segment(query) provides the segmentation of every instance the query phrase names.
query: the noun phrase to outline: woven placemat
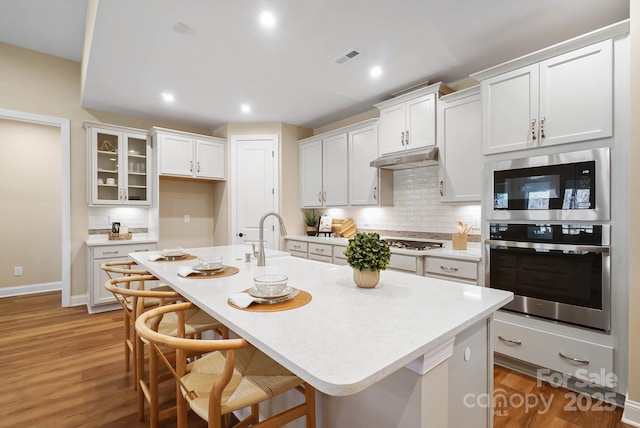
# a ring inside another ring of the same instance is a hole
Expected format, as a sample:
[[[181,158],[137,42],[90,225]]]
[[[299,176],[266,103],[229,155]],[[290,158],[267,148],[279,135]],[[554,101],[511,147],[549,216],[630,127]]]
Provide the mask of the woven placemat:
[[[155,260],[158,262],[173,262],[182,261],[193,260],[198,258],[197,256],[188,254],[184,257],[172,259],[161,259]]]
[[[224,270],[211,274],[207,274],[193,273],[189,274],[186,278],[191,279],[208,279],[224,277],[233,275],[239,272],[238,268],[234,266],[226,266]]]
[[[283,311],[297,308],[305,305],[312,300],[311,294],[303,290],[299,290],[299,294],[292,299],[280,303],[270,304],[259,304],[253,303],[249,306],[245,308],[241,308],[235,305],[229,300],[226,302],[232,307],[240,310],[256,312],[268,312]],[[249,292],[248,288],[245,292]]]

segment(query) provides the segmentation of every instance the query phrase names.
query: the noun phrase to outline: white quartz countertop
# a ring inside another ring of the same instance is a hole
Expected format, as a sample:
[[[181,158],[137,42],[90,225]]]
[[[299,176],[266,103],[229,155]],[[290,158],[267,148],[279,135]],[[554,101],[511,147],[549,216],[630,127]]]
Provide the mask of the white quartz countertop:
[[[91,247],[96,246],[116,245],[137,244],[142,244],[157,243],[159,239],[155,238],[151,238],[145,235],[140,236],[136,236],[134,233],[132,239],[128,240],[109,240],[107,235],[97,235],[91,236],[85,240],[87,246]]]
[[[375,289],[362,289],[354,286],[351,267],[333,265],[289,256],[285,252],[267,251],[266,266],[257,268],[255,261],[244,263],[244,256],[250,247],[239,245],[188,249],[190,255],[223,255],[225,264],[239,267],[239,273],[227,277],[203,279],[183,278],[177,275],[178,266],[196,264],[198,260],[169,262],[150,262],[149,257],[160,252],[129,253],[132,258],[174,289],[225,324],[231,329],[322,392],[336,396],[355,394],[437,347],[468,327],[490,315],[513,298],[510,292],[387,270],[381,272],[381,281]],[[275,312],[250,312],[230,306],[227,301],[230,295],[253,287],[253,277],[263,273],[282,273],[288,275],[290,286],[310,292],[312,301],[300,308]]]
[[[437,241],[442,242],[444,247],[421,251],[396,248],[391,248],[391,252],[397,254],[420,256],[424,256],[441,257],[473,261],[481,261],[481,243],[469,242],[466,250],[454,250],[451,245],[451,241]],[[349,243],[347,238],[321,237],[300,235],[298,236],[286,236],[285,239],[313,243],[321,243],[333,245],[341,245],[345,246]],[[392,237],[382,236],[383,239],[400,239],[421,241],[421,239],[409,237]]]

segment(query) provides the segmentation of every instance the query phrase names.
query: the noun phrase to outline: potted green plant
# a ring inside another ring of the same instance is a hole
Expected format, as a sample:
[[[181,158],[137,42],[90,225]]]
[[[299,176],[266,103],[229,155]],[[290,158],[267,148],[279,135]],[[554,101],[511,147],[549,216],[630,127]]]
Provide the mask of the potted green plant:
[[[380,238],[379,234],[374,232],[359,232],[350,239],[344,253],[347,257],[347,264],[353,268],[353,279],[357,286],[364,288],[373,288],[378,284],[381,270],[385,270],[390,260],[391,253],[388,244]]]
[[[306,227],[306,232],[308,236],[315,236],[317,233],[318,224],[320,216],[316,211],[312,209],[313,210],[304,210],[303,213],[304,220]]]

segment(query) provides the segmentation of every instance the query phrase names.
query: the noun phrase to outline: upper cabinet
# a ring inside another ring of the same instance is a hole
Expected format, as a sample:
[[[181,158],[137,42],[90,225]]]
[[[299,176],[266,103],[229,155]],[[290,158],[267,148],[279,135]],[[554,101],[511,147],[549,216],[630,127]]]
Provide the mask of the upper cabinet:
[[[347,134],[341,133],[326,138],[318,137],[305,140],[299,145],[300,165],[300,194],[302,207],[343,206],[348,205],[347,168]]]
[[[393,184],[391,171],[385,171],[381,176],[377,168],[372,167],[368,164],[377,157],[377,118],[299,141],[300,200],[302,208],[374,205],[388,204]]]
[[[222,139],[155,127],[150,130],[158,155],[158,175],[188,178],[214,180],[225,180],[226,150],[226,141]]]
[[[439,189],[441,202],[480,202],[483,183],[483,171],[481,106],[479,85],[471,88],[459,91],[442,97],[438,103],[438,111],[437,132],[440,157],[439,170]]]
[[[378,150],[380,155],[382,155],[436,145],[436,101],[439,95],[449,94],[452,90],[442,83],[437,83],[396,97],[375,105],[380,111]]]
[[[87,152],[88,158],[88,201],[90,205],[151,205],[152,185],[152,160],[151,146],[147,138],[146,131],[142,130],[84,121],[83,126],[86,130],[88,148]]]
[[[609,39],[546,59],[542,61],[487,78],[481,81],[483,120],[483,148],[485,154],[490,154],[560,144],[611,137],[613,130],[613,41]]]

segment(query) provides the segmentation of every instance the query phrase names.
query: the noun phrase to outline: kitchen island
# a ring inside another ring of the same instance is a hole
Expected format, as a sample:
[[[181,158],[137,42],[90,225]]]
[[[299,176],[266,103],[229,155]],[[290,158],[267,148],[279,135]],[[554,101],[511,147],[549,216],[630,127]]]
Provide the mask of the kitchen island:
[[[373,289],[360,289],[353,284],[351,268],[290,257],[284,252],[268,251],[266,266],[258,267],[255,261],[245,262],[245,253],[250,252],[250,247],[241,245],[187,249],[188,253],[198,256],[222,255],[225,265],[239,267],[238,274],[219,278],[184,278],[177,275],[179,266],[194,266],[198,260],[169,262],[148,260],[159,252],[131,253],[130,257],[184,296],[228,326],[232,330],[313,386],[318,390],[318,427],[436,427],[459,426],[461,415],[474,426],[491,426],[492,352],[488,337],[493,312],[511,300],[513,296],[508,292],[398,272],[382,271],[379,285]],[[289,285],[311,294],[311,302],[299,308],[275,312],[257,312],[238,309],[228,303],[229,296],[252,287],[254,276],[264,273],[283,273],[289,277]],[[450,369],[448,361],[458,355],[466,364],[454,369]]]

